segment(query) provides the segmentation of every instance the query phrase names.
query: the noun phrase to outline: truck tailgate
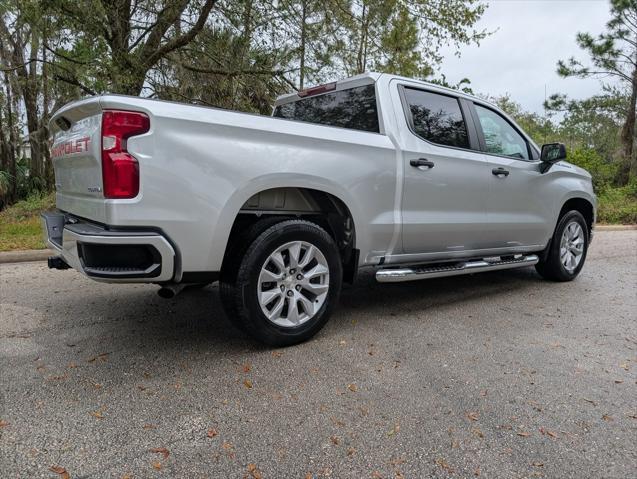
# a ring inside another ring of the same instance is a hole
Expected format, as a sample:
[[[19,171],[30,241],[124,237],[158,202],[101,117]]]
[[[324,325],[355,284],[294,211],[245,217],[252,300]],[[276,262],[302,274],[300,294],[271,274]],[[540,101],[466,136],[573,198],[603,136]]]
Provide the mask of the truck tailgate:
[[[102,114],[98,98],[91,98],[65,106],[55,114],[50,125],[53,138],[51,149],[51,157],[55,174],[56,201],[58,209],[96,221],[105,221],[105,200],[102,189],[101,135],[100,131]]]

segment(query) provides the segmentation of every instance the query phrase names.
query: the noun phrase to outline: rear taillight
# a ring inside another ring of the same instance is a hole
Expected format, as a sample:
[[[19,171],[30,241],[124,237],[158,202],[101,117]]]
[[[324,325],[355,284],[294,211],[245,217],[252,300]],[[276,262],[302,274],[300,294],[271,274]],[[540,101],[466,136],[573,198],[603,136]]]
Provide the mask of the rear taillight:
[[[105,198],[134,198],[139,192],[139,167],[137,159],[127,152],[127,138],[148,132],[150,128],[150,119],[145,113],[113,110],[105,110],[102,115],[102,158],[103,190]]]

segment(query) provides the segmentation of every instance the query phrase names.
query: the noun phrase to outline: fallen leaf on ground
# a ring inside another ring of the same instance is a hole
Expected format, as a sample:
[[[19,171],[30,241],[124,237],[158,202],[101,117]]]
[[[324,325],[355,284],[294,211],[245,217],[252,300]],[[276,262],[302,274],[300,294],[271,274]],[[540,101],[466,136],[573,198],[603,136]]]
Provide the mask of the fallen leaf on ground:
[[[147,429],[145,430],[152,429],[156,429],[156,426],[152,424],[151,424],[148,423],[143,425],[143,429]]]
[[[278,351],[272,351],[272,356],[276,358],[280,358],[283,354],[282,352]]]
[[[248,379],[247,379],[243,381],[244,386],[249,389],[251,389],[253,386],[252,381]]]
[[[484,438],[484,434],[482,432],[479,428],[472,428],[472,433],[478,437],[480,438]]]
[[[331,436],[330,439],[330,440],[334,445],[338,445],[339,443],[339,438],[335,436]]]
[[[60,466],[52,466],[48,468],[50,469],[49,470],[61,476],[62,479],[70,479],[70,475],[69,474],[64,467]]]
[[[247,373],[251,371],[252,367],[250,364],[244,364],[242,368],[244,373]]]
[[[338,427],[342,427],[345,426],[345,423],[342,421],[334,417],[332,417],[330,418],[333,424]]]
[[[435,461],[436,464],[443,469],[449,471],[449,472],[453,472],[454,469],[452,468],[444,458],[437,458]]]
[[[349,448],[348,448],[347,452],[347,456],[351,456],[350,457],[354,455],[356,451],[357,450],[351,447]]]
[[[348,384],[347,387],[350,391],[355,392],[357,391],[357,387],[356,384]]]
[[[161,470],[162,467],[161,462],[157,461],[156,461],[152,463],[153,468],[157,470]]]
[[[253,479],[260,479],[263,477],[262,476],[256,465],[251,463],[252,464],[248,464],[247,468],[248,472]]]
[[[536,462],[532,464],[533,466],[538,467],[543,467],[544,465],[544,464],[540,462]]]
[[[163,458],[166,459],[168,458],[170,453],[169,452],[167,449],[162,447],[163,448],[154,448],[150,449],[150,452],[162,454]]]
[[[467,418],[471,420],[472,421],[477,421],[479,416],[478,415],[476,412],[470,412],[466,414]]]
[[[624,382],[623,380],[616,380],[614,381],[616,384],[620,384]]]
[[[551,436],[549,437],[556,438],[557,436],[557,434],[549,430],[545,429],[542,427],[540,427],[539,430],[541,434]]]
[[[103,414],[101,410],[97,410],[90,413],[90,415],[91,415],[97,419],[103,419]]]
[[[217,433],[216,429],[212,428],[208,430],[207,435],[208,438],[212,438],[216,436],[217,436],[218,433]]]
[[[308,472],[305,476],[305,479],[313,479],[313,477],[312,473]]]
[[[0,428],[3,428],[9,425],[9,423],[8,422],[4,420],[0,420]]]
[[[517,435],[519,436],[526,437],[530,436],[530,433],[528,432],[521,431],[523,432],[518,432]]]
[[[609,415],[605,414],[602,417],[603,420],[608,421],[613,421],[613,417]]]
[[[628,362],[627,362],[620,364],[620,367],[625,370],[627,371],[629,370],[629,366]]]
[[[398,433],[400,429],[400,427],[397,423],[387,434],[387,436],[392,436]]]
[[[110,353],[102,353],[98,355],[90,358],[89,357],[88,362],[94,362],[99,359],[102,363],[103,362],[107,360]]]

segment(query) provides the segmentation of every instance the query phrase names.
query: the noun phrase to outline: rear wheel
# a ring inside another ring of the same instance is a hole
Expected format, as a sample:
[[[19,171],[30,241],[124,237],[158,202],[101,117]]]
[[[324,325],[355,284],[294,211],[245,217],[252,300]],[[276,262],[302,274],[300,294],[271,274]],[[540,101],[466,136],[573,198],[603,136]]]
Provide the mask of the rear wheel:
[[[563,215],[556,228],[547,257],[536,265],[536,269],[542,277],[555,281],[570,281],[576,278],[583,267],[586,257],[589,239],[588,227],[584,218],[580,212],[573,210]]]
[[[222,297],[227,314],[245,331],[261,342],[275,346],[283,346],[302,342],[312,337],[325,325],[339,296],[342,278],[342,268],[337,247],[330,235],[318,225],[304,220],[285,220],[265,227],[258,235],[249,240],[244,253],[234,261],[236,273],[232,271],[222,272]]]

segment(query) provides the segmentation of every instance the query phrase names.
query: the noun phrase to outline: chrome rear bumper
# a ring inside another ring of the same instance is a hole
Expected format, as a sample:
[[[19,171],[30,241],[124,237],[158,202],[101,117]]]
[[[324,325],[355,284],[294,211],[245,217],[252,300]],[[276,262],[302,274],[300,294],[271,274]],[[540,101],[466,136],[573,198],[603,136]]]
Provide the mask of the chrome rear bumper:
[[[60,212],[48,212],[41,215],[44,239],[48,247],[69,266],[98,281],[109,282],[145,282],[158,283],[171,281],[175,273],[175,250],[167,239],[158,232],[138,230],[114,230],[70,217]]]

